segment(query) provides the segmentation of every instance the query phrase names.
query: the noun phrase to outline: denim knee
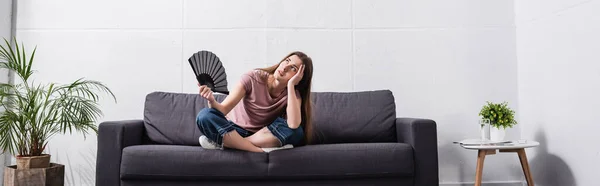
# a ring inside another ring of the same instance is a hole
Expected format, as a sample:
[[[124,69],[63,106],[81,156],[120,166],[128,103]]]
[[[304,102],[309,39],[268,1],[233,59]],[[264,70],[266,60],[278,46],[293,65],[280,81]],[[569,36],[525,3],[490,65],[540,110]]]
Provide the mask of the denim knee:
[[[203,108],[198,114],[196,118],[196,123],[201,132],[208,138],[220,144],[222,141],[222,136],[226,133],[234,130],[234,124],[227,120],[221,112],[216,109],[212,108]]]
[[[274,122],[267,126],[267,127],[271,132],[279,141],[282,146],[287,144],[291,144],[295,146],[299,146],[302,142],[304,137],[304,132],[302,127],[300,127],[293,129],[289,127],[287,122],[284,118],[278,117]]]
[[[213,117],[217,117],[216,116],[212,108],[204,108],[197,114],[196,121],[198,127],[206,127],[206,125],[209,125]]]

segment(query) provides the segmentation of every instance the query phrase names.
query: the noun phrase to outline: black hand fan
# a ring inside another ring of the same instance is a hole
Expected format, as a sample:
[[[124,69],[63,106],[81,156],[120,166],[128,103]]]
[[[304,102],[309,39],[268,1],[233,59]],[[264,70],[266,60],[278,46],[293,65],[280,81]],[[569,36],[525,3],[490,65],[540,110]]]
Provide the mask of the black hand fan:
[[[225,94],[229,94],[229,91],[227,89],[227,78],[226,74],[225,69],[222,65],[222,63],[218,57],[213,53],[209,51],[203,50],[192,55],[188,60],[195,74],[197,80],[200,85],[205,85],[210,88],[214,92],[216,92]]]

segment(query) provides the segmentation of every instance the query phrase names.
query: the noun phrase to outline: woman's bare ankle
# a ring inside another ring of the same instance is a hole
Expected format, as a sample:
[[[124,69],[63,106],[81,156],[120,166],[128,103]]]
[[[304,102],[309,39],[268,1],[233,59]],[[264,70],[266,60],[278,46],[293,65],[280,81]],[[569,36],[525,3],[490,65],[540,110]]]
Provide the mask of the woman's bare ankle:
[[[264,152],[262,149],[256,146],[246,139],[241,136],[238,132],[234,130],[225,134],[223,137],[223,146],[230,148],[232,148],[242,150],[253,152]]]

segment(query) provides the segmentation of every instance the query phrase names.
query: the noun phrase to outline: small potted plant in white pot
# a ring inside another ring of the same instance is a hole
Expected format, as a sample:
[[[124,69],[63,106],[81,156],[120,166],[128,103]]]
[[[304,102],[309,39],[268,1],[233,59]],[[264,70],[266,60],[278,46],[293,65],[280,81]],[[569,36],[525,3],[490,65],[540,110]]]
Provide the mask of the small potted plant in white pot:
[[[16,156],[17,166],[6,166],[4,176],[4,186],[19,185],[64,185],[64,166],[56,163],[50,163],[50,154],[44,154],[49,138],[56,134],[70,133],[74,130],[85,135],[91,131],[97,134],[97,127],[94,121],[103,114],[99,108],[98,101],[100,96],[95,92],[99,91],[108,93],[116,100],[114,94],[103,84],[97,81],[79,79],[69,84],[63,85],[52,83],[44,85],[32,83],[31,77],[34,72],[32,66],[36,48],[28,57],[23,46],[19,46],[15,39],[14,45],[4,39],[5,46],[0,44],[0,69],[6,69],[15,74],[15,83],[0,83],[0,149]]]
[[[508,107],[508,102],[497,103],[493,103],[488,101],[482,108],[479,114],[481,117],[481,119],[486,119],[490,121],[490,141],[503,141],[507,128],[511,128],[518,123],[514,118],[514,111]]]

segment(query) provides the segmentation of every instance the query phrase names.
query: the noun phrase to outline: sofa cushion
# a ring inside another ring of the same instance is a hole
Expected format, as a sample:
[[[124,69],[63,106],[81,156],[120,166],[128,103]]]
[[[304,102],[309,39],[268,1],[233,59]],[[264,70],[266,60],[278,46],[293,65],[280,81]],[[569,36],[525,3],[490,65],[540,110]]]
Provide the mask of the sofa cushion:
[[[347,143],[376,142],[396,142],[395,120],[396,116],[394,98],[391,91],[387,90],[378,90],[376,91],[350,92],[327,92],[313,93],[313,109],[314,117],[313,121],[314,129],[313,134],[314,138],[313,143],[318,144]]]
[[[220,178],[232,179],[262,176],[267,175],[267,153],[258,153],[233,150],[207,150],[197,146],[154,145],[140,145],[123,148],[121,164],[121,179],[161,179],[190,180],[211,178],[215,179]]]
[[[152,92],[146,96],[144,111],[144,124],[148,138],[155,143],[177,145],[192,145],[199,146],[198,139],[201,133],[195,122],[196,116],[201,109],[207,107],[207,101],[197,94],[174,93],[164,92]],[[220,102],[227,96],[220,94],[214,94],[216,99]]]
[[[372,176],[412,176],[414,172],[413,152],[412,148],[408,144],[398,143],[357,143],[355,144],[336,144],[312,145],[297,147],[289,149],[273,151],[269,153],[269,177],[276,177],[320,178],[348,177],[357,178],[363,176],[367,177]]]

